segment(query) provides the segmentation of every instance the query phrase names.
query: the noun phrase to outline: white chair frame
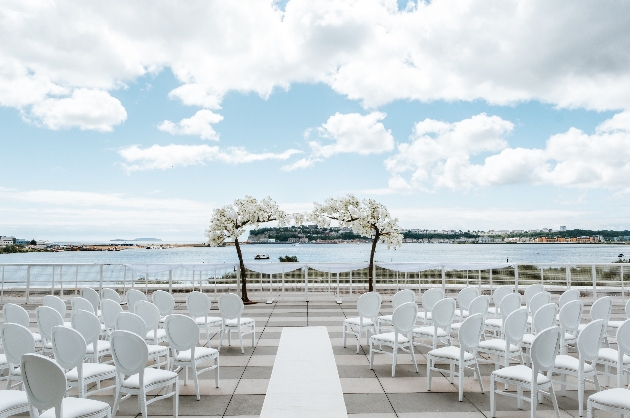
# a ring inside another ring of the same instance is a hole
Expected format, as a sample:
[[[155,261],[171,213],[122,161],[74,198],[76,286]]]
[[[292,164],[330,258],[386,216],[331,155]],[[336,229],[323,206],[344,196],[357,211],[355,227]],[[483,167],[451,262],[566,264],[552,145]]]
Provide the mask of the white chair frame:
[[[94,313],[100,318],[101,314],[100,310],[100,306],[101,298],[98,292],[92,288],[87,287],[83,287],[81,290],[81,296],[90,302],[93,308]]]
[[[120,295],[116,290],[109,288],[103,288],[102,291],[102,296],[101,300],[105,300],[105,299],[114,301],[120,305],[121,303],[121,299]]]
[[[520,295],[517,293],[510,293],[503,297],[499,305],[500,317],[487,319],[485,323],[485,328],[495,336],[502,337],[502,330],[504,329],[506,320],[509,315],[519,309],[521,309]],[[526,308],[522,308],[523,309],[527,310]]]
[[[20,367],[22,357],[26,354],[30,354],[35,352],[35,341],[31,332],[25,327],[19,324],[13,323],[0,324],[0,339],[2,343],[7,362],[8,370],[6,390],[10,389],[21,384],[23,380],[22,369]],[[16,380],[17,383],[11,384],[12,380]]]
[[[115,330],[121,330],[131,332],[145,339],[148,330],[145,322],[139,315],[128,312],[120,312],[116,319],[115,326]],[[151,365],[151,367],[161,368],[162,364],[168,369],[170,362],[170,352],[169,347],[160,345],[151,344],[147,344],[148,352],[148,358],[154,360],[154,364]],[[166,361],[159,361],[163,356]]]
[[[426,325],[413,329],[413,346],[422,346],[436,349],[439,342],[446,345],[452,345],[450,336],[451,328],[455,314],[456,306],[456,301],[451,298],[446,298],[439,301],[433,306],[432,313],[432,325]],[[431,344],[424,343],[425,338],[431,338]],[[420,338],[422,342],[415,342],[415,338]],[[439,338],[446,338],[446,340],[442,340]]]
[[[147,327],[147,332],[145,336],[146,341],[155,345],[159,345],[159,343],[167,341],[166,336],[166,331],[159,327],[161,318],[159,310],[152,302],[140,300],[135,303],[134,309],[134,313],[139,316],[144,320]]]
[[[424,292],[421,296],[421,300],[423,311],[417,313],[417,319],[422,321],[424,325],[429,325],[432,321],[432,311],[433,307],[437,302],[445,297],[444,292],[441,288],[431,288]]]
[[[45,295],[42,300],[42,306],[47,306],[52,308],[58,311],[64,320],[64,326],[71,326],[70,321],[66,321],[67,306],[65,301],[58,297],[53,295]]]
[[[21,325],[29,330],[30,324],[30,317],[28,312],[22,307],[18,305],[10,303],[8,303],[3,306],[3,311],[4,319],[5,323],[13,323]],[[39,333],[31,332],[35,342],[36,347],[43,344],[42,337]]]
[[[55,326],[64,326],[64,322],[60,314],[55,309],[44,306],[40,306],[36,308],[35,313],[38,329],[42,339],[42,354],[46,354],[53,353],[52,336],[52,331]]]
[[[560,348],[560,354],[567,354],[567,346],[575,342],[577,338],[577,331],[581,322],[583,311],[583,302],[579,300],[570,300],[561,307],[558,316],[558,323],[562,330]]]
[[[490,298],[487,296],[482,295],[477,297],[470,303],[468,311],[469,311],[469,316],[476,314],[482,314],[484,325],[487,318],[488,311]],[[458,332],[463,322],[456,322],[451,325],[451,337],[457,338]],[[480,339],[485,339],[485,333],[482,333]]]
[[[360,348],[360,341],[364,330],[366,334],[366,346],[369,342],[370,332],[376,335],[378,329],[377,325],[379,318],[377,319],[381,306],[382,300],[381,295],[376,292],[366,292],[360,296],[357,302],[358,317],[352,317],[344,319],[343,324],[343,347],[346,348],[347,334],[353,335],[357,338],[356,353],[359,354]]]
[[[500,318],[501,316],[500,308],[500,304],[503,298],[508,295],[515,292],[515,287],[511,285],[503,285],[505,286],[500,286],[495,289],[492,295],[492,301],[494,306],[488,308],[488,313],[495,318]]]
[[[495,364],[496,370],[501,366],[500,358],[503,357],[503,366],[508,368],[511,358],[518,357],[521,364],[523,364],[522,339],[526,329],[527,321],[527,308],[520,308],[511,313],[505,318],[504,327],[501,333],[502,338],[496,338],[479,342],[478,352],[486,354],[491,356],[495,356],[495,361],[490,360],[490,362]]]
[[[252,347],[255,347],[255,321],[250,318],[242,317],[244,306],[242,299],[237,295],[232,293],[228,293],[220,296],[218,303],[222,320],[218,350],[220,351],[224,335],[228,334],[228,345],[231,345],[231,335],[232,331],[238,332],[241,350],[244,355],[243,336],[251,333]],[[251,328],[248,330],[243,331],[243,328]]]
[[[395,293],[392,298],[392,312],[399,306],[404,303],[411,302],[415,302],[415,292],[410,289],[404,289]],[[376,325],[376,333],[381,333],[381,326],[391,326],[392,320],[392,315],[382,315],[377,318]],[[381,300],[382,303],[382,297]]]
[[[524,334],[522,344],[525,350],[525,355],[531,363],[531,348],[533,341],[538,333],[555,325],[554,324],[558,308],[555,303],[549,303],[538,308],[534,315],[534,319],[531,325],[531,333]],[[535,296],[544,294],[541,293]]]
[[[0,418],[5,418],[30,411],[30,406],[26,392],[15,390],[0,390],[0,404],[9,405],[0,411]]]
[[[160,322],[163,322],[166,316],[172,314],[176,304],[173,296],[171,293],[161,290],[156,290],[152,295],[152,300],[155,305],[158,309],[160,313]]]
[[[134,313],[135,313],[135,306],[134,308],[135,303],[141,300],[146,301],[147,301],[147,299],[146,295],[142,292],[136,289],[129,289],[126,293],[127,307],[129,312]]]
[[[479,289],[476,287],[467,287],[462,289],[458,293],[457,300],[457,304],[458,308],[455,313],[455,317],[459,318],[461,320],[469,316],[469,308],[472,301],[480,295]]]
[[[211,300],[205,293],[194,291],[187,294],[186,299],[186,304],[191,318],[197,323],[198,327],[204,329],[206,336],[206,341],[209,345],[210,335],[210,328],[218,327],[217,333],[221,331],[222,325],[222,317],[213,317],[209,316],[211,308]]]
[[[625,373],[630,372],[630,319],[627,319],[621,326],[617,328],[616,338],[618,349],[606,348],[600,348],[597,362],[605,366],[605,370],[603,374],[606,376],[606,386],[610,386],[610,378],[613,374],[609,372],[611,367],[616,369],[616,380],[617,388],[621,388],[625,386],[623,379]]]

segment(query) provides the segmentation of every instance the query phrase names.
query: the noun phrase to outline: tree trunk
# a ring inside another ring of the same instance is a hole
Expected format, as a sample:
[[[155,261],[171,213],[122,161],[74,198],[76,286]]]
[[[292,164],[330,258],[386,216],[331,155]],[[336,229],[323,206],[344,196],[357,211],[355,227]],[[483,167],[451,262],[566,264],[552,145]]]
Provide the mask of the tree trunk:
[[[246,277],[246,270],[244,264],[243,258],[238,239],[237,237],[235,240],[235,245],[239,261],[240,274],[241,278],[241,286],[242,298],[243,302],[250,302],[247,294]]]
[[[377,243],[380,237],[380,234],[378,230],[377,230],[372,244],[370,256],[369,267],[369,283],[368,292],[372,292],[374,288],[373,284],[374,280],[374,257]]]

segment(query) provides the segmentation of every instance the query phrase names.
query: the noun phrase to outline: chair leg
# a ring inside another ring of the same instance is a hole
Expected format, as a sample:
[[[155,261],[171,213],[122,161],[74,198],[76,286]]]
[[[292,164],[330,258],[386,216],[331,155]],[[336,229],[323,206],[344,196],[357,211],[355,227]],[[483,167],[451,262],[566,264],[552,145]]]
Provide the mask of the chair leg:
[[[583,403],[584,389],[584,385],[585,383],[583,378],[579,378],[578,381],[578,396],[579,412],[579,416],[582,417],[583,415]]]
[[[374,360],[373,344],[371,340],[370,343],[370,369],[373,370],[373,358]]]
[[[523,409],[522,405],[523,399],[523,390],[522,386],[518,385],[517,386],[517,407],[520,411],[521,410]],[[532,404],[532,408],[533,410],[533,406]]]
[[[143,418],[148,418],[147,408],[146,399],[146,394],[143,389],[141,395],[138,395],[139,400],[140,404],[141,413]]]
[[[222,346],[222,343],[225,332],[225,330],[222,325],[220,332],[220,336],[218,348],[218,350],[219,352]]]
[[[185,387],[187,385],[188,375],[188,366],[184,366],[184,383]]]
[[[347,327],[346,324],[344,324],[342,329],[343,335],[343,348],[346,348],[346,331]]]
[[[219,386],[219,369],[220,371],[219,364],[219,358],[218,355],[215,359],[215,367],[216,365],[215,374],[215,385],[217,389]]]
[[[552,401],[556,414],[557,418],[560,418],[560,415],[557,400],[555,392],[553,385],[553,382],[551,382],[550,387],[550,393]],[[551,373],[551,372],[552,371],[548,372]]]
[[[458,377],[459,393],[459,402],[462,402],[463,398],[463,394],[464,376],[464,366],[461,364],[459,364],[459,373]]]
[[[534,381],[531,388],[530,409],[530,417],[532,418],[536,418],[536,411],[538,403],[537,402],[537,386]],[[521,390],[521,395],[522,393],[522,388]]]
[[[179,395],[179,385],[177,379],[175,382],[175,393],[173,396],[173,407],[174,411],[173,412],[173,416],[174,418],[178,418]]]
[[[417,373],[419,373],[417,362],[415,355],[414,349],[414,345],[412,340],[410,340],[410,350],[411,356],[415,366],[416,372]]]
[[[199,387],[198,376],[196,367],[196,363],[193,361],[192,369],[194,380],[196,391],[196,398],[198,402],[200,399],[200,392]]]
[[[566,396],[566,374],[562,374],[561,377],[561,394],[562,396]]]
[[[255,344],[255,323],[252,327],[252,348],[254,348]]]
[[[477,360],[475,360],[475,363],[476,373],[480,387],[481,393],[484,394],[484,389],[479,367]]]
[[[244,349],[242,335],[242,330],[239,326],[238,332],[239,336],[239,340],[242,354],[244,354]]]
[[[356,354],[359,354],[360,348],[360,342],[362,334],[362,330],[363,331],[361,327],[359,327],[359,329],[357,337],[356,350]]]
[[[427,359],[427,390],[430,391],[431,391],[431,384],[432,380],[431,371],[431,366],[432,360],[429,356]]]
[[[451,384],[453,384],[454,370],[454,363],[450,363],[449,366],[449,380]]]
[[[118,410],[120,399],[120,387],[118,383],[118,377],[116,387],[114,393],[115,393],[114,398],[114,404],[112,408],[112,417],[115,418],[116,414]]]
[[[496,413],[495,392],[495,383],[494,376],[495,375],[491,374],[490,381],[490,413],[491,417],[495,417]]]

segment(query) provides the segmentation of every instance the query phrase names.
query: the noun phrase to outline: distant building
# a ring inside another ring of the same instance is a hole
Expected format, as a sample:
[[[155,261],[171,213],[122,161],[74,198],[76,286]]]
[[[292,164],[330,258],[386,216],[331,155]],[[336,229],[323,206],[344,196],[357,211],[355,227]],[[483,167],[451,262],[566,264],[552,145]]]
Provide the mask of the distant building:
[[[566,226],[560,226],[560,232],[565,232],[566,230]]]
[[[14,237],[4,236],[0,236],[0,247],[9,246],[7,245],[12,245],[15,243],[15,239]]]

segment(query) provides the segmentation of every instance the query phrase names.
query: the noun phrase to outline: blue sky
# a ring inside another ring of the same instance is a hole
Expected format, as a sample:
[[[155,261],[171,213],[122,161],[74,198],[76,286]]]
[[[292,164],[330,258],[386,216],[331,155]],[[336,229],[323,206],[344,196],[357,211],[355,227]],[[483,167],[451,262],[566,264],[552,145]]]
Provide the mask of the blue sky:
[[[385,1],[312,3],[292,0],[284,5],[255,1],[247,11],[237,5],[209,2],[167,3],[160,9],[150,2],[130,5],[124,16],[89,2],[77,8],[62,0],[49,5],[13,3],[4,11],[6,24],[0,35],[20,42],[2,42],[0,72],[0,140],[3,174],[0,178],[0,235],[56,240],[82,240],[156,236],[167,240],[201,241],[213,209],[245,195],[272,196],[287,212],[308,210],[313,202],[347,193],[384,202],[404,227],[476,229],[587,228],[628,229],[630,135],[628,49],[628,12],[623,5],[609,6],[593,18],[590,4],[577,2],[571,10],[557,10],[543,2],[511,3],[439,1],[408,6]],[[49,15],[69,24],[65,33],[56,33]],[[154,18],[138,27],[131,18],[149,11]],[[82,26],[72,16],[81,14]]]

